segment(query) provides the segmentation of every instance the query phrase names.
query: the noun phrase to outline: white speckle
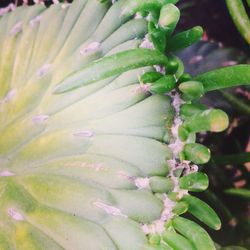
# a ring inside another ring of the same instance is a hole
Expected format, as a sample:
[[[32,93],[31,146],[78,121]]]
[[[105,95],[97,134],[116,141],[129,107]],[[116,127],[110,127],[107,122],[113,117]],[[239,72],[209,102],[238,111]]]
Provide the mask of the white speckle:
[[[0,176],[3,177],[14,176],[15,174],[11,172],[6,170],[7,171],[4,171],[0,172]]]
[[[154,49],[154,46],[152,42],[150,42],[148,35],[146,35],[139,47],[142,48],[150,49]]]
[[[183,101],[180,96],[180,94],[175,91],[173,91],[170,95],[172,98],[172,104],[175,110],[175,116],[172,128],[171,127],[171,131],[173,136],[173,142],[168,145],[171,149],[173,153],[174,157],[174,158],[178,158],[178,154],[182,151],[184,144],[179,138],[178,129],[179,131],[179,126],[182,125],[182,121],[180,117],[179,118],[180,106],[183,102]]]
[[[179,153],[183,150],[184,143],[178,138],[175,138],[174,142],[168,145],[168,146],[172,151],[173,155],[177,157]],[[176,126],[172,127],[172,133],[177,127],[177,130],[179,126]]]
[[[36,26],[40,21],[41,21],[42,17],[43,16],[39,15],[30,20],[30,22],[29,22],[32,27]]]
[[[14,36],[15,35],[21,31],[22,29],[22,24],[23,26],[22,22],[19,22],[15,24],[12,28],[10,32],[10,35]]]
[[[140,14],[138,11],[135,15],[134,19],[139,19],[143,18],[141,14]]]
[[[16,89],[12,89],[12,91],[11,89],[1,101],[0,99],[0,104],[4,102],[8,102],[12,100],[16,95],[17,94],[17,90]]]
[[[46,73],[47,75],[51,67],[51,64],[47,64],[43,65],[39,70],[38,68],[37,75],[37,76],[41,78],[42,77],[46,75]]]
[[[102,163],[98,163],[96,164],[92,164],[92,168],[94,168],[96,172],[98,172],[103,169],[104,169],[104,167]]]
[[[134,181],[135,179],[135,177],[131,176],[129,176],[126,172],[122,171],[118,171],[118,177],[129,180]]]
[[[141,228],[142,228],[143,231],[146,235],[150,234],[163,233],[165,230],[164,224],[166,223],[160,220],[157,220],[152,223],[150,224],[143,224]]]
[[[172,99],[172,103],[175,109],[177,114],[179,115],[181,103],[182,105],[184,102],[181,98],[180,94],[174,91],[172,91],[171,95]]]
[[[112,2],[113,5],[116,1],[117,0],[115,0],[110,1]]]
[[[155,70],[160,73],[165,75],[166,74],[166,70],[164,66],[158,65],[154,65]]]
[[[163,202],[164,204],[164,208],[161,215],[160,219],[156,220],[150,224],[144,224],[142,225],[142,229],[145,234],[153,234],[157,233],[162,234],[165,230],[165,226],[164,228],[165,223],[171,219],[174,215],[174,214],[172,211],[176,204],[177,203],[173,201],[168,198],[166,194],[164,194]]]
[[[94,51],[98,49],[98,47],[99,49],[101,44],[98,42],[93,42],[91,43],[86,47],[80,50],[80,54],[83,55],[91,51]]]
[[[48,115],[36,115],[38,116],[34,116],[32,119],[32,120],[35,124],[39,124],[43,123],[47,121],[49,117]]]
[[[134,94],[139,94],[149,92],[151,87],[151,84],[147,83],[146,84],[142,83],[141,83],[131,92]]]
[[[152,15],[153,14],[149,13],[146,18],[146,20],[150,22],[151,20],[152,22],[153,17],[152,19]]]
[[[197,165],[193,164],[189,161],[183,161],[182,164],[185,164],[184,167],[185,168],[184,175],[187,175],[198,171],[199,169]]]
[[[177,203],[173,201],[168,198],[166,194],[164,196],[164,209],[161,215],[161,220],[165,222],[166,221],[167,221],[172,218],[174,214],[173,213],[172,211],[176,204]]]
[[[101,201],[96,201],[92,204],[95,206],[103,210],[108,214],[114,215],[117,216],[128,217],[122,213],[119,208],[117,208],[113,206],[108,205]]]
[[[182,199],[185,195],[188,195],[188,190],[179,190],[177,196],[176,196],[178,200]]]
[[[91,137],[95,134],[91,131],[89,130],[84,130],[76,132],[73,134],[73,135],[77,137]]]
[[[149,178],[139,178],[141,177],[137,178],[134,180],[136,186],[140,189],[145,189],[150,187],[149,184]]]
[[[24,219],[23,215],[16,211],[15,209],[11,208],[9,209],[8,210],[8,215],[12,218],[17,221],[23,221]]]
[[[75,162],[67,164],[68,167],[74,167],[87,168],[95,170],[97,172],[103,170],[107,170],[107,167],[104,166],[103,163],[95,163],[79,162]]]

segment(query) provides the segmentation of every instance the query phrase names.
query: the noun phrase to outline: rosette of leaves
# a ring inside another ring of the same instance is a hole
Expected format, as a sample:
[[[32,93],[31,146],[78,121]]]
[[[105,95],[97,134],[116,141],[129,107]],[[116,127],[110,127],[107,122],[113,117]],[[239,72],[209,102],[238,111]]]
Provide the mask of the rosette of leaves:
[[[197,165],[209,161],[210,153],[206,147],[195,142],[195,134],[201,131],[221,132],[229,125],[227,115],[221,110],[201,107],[195,103],[205,92],[234,85],[249,83],[250,75],[249,65],[241,65],[209,72],[192,79],[184,73],[183,63],[171,53],[183,49],[198,40],[202,34],[201,28],[197,27],[177,34],[173,33],[180,16],[179,10],[174,6],[175,0],[119,0],[115,2],[94,0],[76,0],[72,5],[56,4],[47,9],[42,5],[22,6],[0,18],[0,99],[0,249],[86,249],[90,250],[109,249],[139,250],[144,249],[190,249],[205,250],[216,249],[213,241],[204,229],[196,223],[181,215],[188,212],[205,224],[217,231],[220,227],[220,219],[209,205],[189,193],[204,191],[208,185],[207,175],[197,171]]]

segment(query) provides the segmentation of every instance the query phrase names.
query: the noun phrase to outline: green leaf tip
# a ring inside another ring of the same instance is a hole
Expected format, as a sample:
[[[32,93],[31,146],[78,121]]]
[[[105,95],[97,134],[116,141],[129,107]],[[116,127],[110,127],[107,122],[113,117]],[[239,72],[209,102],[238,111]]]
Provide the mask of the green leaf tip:
[[[175,217],[173,220],[173,225],[176,230],[188,239],[194,245],[196,249],[203,250],[214,250],[216,249],[212,240],[206,231],[196,223],[184,218],[179,216],[180,217]]]
[[[213,209],[208,205],[204,202],[195,196],[187,195],[183,197],[182,201],[184,201],[188,203],[188,210],[191,214],[197,218],[202,222],[211,228],[215,230],[219,230],[221,227],[221,222],[219,218]]]
[[[234,65],[236,66],[231,66],[218,69],[207,72],[196,77],[195,76],[195,80],[202,82],[205,92],[215,90],[232,87],[242,85],[249,85],[250,83],[250,65]]]

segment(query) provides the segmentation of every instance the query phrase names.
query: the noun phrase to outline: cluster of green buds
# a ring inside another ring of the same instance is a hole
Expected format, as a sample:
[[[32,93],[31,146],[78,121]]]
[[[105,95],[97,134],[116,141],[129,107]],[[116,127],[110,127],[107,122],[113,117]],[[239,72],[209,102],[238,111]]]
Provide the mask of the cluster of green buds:
[[[152,249],[197,250],[215,250],[214,242],[201,226],[182,215],[188,212],[212,229],[218,230],[221,225],[220,219],[209,205],[189,193],[204,191],[208,186],[208,177],[198,171],[198,164],[205,164],[210,158],[210,150],[196,141],[196,133],[205,131],[220,132],[228,126],[228,117],[222,110],[210,109],[199,103],[199,99],[208,91],[250,82],[250,68],[245,64],[209,72],[194,78],[185,73],[183,63],[174,53],[199,40],[202,35],[202,29],[197,27],[178,33],[174,32],[180,16],[175,0],[119,0],[114,2],[107,0],[75,0],[72,5],[56,4],[47,9],[42,5],[22,6],[0,18],[0,208],[0,249],[93,249],[148,250]]]

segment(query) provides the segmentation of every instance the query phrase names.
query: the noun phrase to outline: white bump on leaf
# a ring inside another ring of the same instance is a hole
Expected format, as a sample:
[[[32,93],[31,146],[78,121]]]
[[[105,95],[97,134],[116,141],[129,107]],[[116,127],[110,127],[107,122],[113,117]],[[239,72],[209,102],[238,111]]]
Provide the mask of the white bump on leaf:
[[[73,134],[75,137],[91,137],[95,134],[91,131],[89,130],[84,130],[76,132]]]
[[[165,75],[166,71],[165,67],[160,65],[154,65],[155,70],[160,73]]]
[[[23,215],[16,211],[15,209],[11,208],[9,209],[8,210],[8,215],[13,219],[17,221],[23,221],[24,219]]]
[[[134,180],[136,186],[140,189],[150,188],[149,187],[149,178],[139,178],[141,177],[137,178],[136,177],[135,182]]]
[[[141,14],[140,14],[138,11],[135,15],[134,19],[139,19],[143,18]]]
[[[144,84],[142,83],[137,86],[136,87],[133,91],[133,94],[139,94],[149,92],[151,87],[151,84],[148,83]]]
[[[92,204],[95,206],[103,210],[108,214],[114,215],[117,216],[128,217],[122,213],[119,208],[117,208],[113,206],[108,205],[101,201],[96,201]]]
[[[43,123],[47,121],[49,117],[48,115],[36,115],[38,116],[34,116],[32,119],[32,120],[35,124],[39,124]]]
[[[0,176],[3,177],[14,176],[15,174],[9,171],[5,170],[5,171],[0,172]]]
[[[40,68],[39,68],[37,72],[37,76],[41,78],[42,77],[46,75],[46,73],[47,75],[51,67],[51,64],[46,64],[44,65]]]
[[[41,21],[42,17],[43,16],[39,15],[30,20],[30,22],[29,22],[32,27],[36,26],[40,21]]]
[[[142,48],[150,49],[154,49],[154,46],[152,42],[151,43],[148,37],[148,35],[146,35],[139,47]]]
[[[14,35],[13,36],[20,32],[22,29],[22,24],[23,26],[22,22],[19,22],[15,24],[12,28],[10,32],[10,35]]]
[[[94,51],[98,49],[98,47],[99,49],[101,44],[98,42],[93,42],[91,43],[86,47],[80,50],[80,54],[83,55],[91,51]]]

